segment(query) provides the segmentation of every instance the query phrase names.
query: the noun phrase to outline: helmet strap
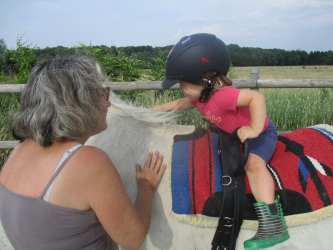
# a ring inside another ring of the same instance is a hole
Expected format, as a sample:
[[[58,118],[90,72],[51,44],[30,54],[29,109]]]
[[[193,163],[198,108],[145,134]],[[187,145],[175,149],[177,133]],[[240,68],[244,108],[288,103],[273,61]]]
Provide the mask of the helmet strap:
[[[207,81],[205,87],[201,92],[201,96],[199,98],[199,102],[201,103],[205,103],[209,100],[210,94],[213,89],[214,84],[213,82],[217,77],[218,76],[214,76],[213,78]]]

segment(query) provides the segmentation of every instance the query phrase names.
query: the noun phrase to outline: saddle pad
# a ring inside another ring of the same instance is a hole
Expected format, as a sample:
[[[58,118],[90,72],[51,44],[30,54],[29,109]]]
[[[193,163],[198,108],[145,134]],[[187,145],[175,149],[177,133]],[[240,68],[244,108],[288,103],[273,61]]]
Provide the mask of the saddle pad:
[[[217,151],[218,151],[218,135],[207,130],[201,129],[196,129],[195,132],[189,135],[180,136],[176,135],[174,138],[174,142],[172,156],[171,183],[172,195],[172,209],[175,213],[182,214],[200,214],[202,210],[204,203],[209,196],[216,192],[224,190],[221,184],[220,185],[222,173],[220,161]]]
[[[310,212],[328,207],[332,208],[333,194],[333,134],[327,130],[317,127],[310,127],[296,130],[292,132],[279,135],[276,151],[267,167],[274,178],[276,193],[280,195],[283,209],[285,215],[291,215]],[[214,192],[223,191],[221,180],[222,173],[218,153],[218,134],[202,129],[196,129],[194,133],[187,135],[175,135],[172,151],[171,184],[172,212],[179,215],[192,214],[200,214],[204,204],[208,197]],[[252,205],[255,201],[251,193],[247,178],[246,177],[247,205],[246,220],[257,220]]]

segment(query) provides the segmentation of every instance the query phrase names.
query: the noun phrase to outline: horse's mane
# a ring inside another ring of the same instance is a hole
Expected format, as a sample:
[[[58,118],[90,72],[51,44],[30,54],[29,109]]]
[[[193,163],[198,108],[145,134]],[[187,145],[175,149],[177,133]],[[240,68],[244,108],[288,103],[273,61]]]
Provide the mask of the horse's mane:
[[[145,107],[138,106],[134,106],[134,105],[130,103],[120,99],[114,92],[111,92],[110,97],[111,107],[109,111],[112,117],[120,117],[124,118],[126,117],[130,117],[147,124],[153,126],[175,124],[175,118],[177,117],[176,112],[153,111]]]

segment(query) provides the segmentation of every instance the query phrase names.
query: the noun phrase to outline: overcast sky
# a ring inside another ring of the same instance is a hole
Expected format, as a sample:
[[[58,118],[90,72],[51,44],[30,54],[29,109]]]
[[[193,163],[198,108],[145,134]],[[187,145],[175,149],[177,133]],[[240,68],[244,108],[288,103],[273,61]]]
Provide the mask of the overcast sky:
[[[203,32],[215,34],[227,44],[237,44],[242,47],[277,48],[287,50],[324,51],[333,50],[333,0],[190,0],[0,0],[0,39],[3,38],[9,49],[15,49],[17,38],[23,35],[23,41],[28,41],[35,46],[42,48],[59,46],[72,47],[80,43],[96,45],[117,46],[116,47],[149,45],[154,47],[159,46],[173,45],[186,35]]]

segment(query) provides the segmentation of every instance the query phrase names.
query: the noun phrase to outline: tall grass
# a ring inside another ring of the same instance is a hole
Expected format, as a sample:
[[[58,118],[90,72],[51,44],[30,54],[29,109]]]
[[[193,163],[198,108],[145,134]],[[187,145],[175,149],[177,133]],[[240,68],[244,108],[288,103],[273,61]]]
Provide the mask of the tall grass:
[[[266,99],[267,111],[268,117],[274,122],[277,127],[278,131],[288,131],[323,123],[333,125],[333,89],[261,89],[260,92],[263,93]],[[150,91],[143,94],[139,101],[134,102],[135,105],[150,107],[159,104],[171,101],[182,96],[181,92],[177,90],[170,91]],[[208,124],[202,120],[202,117],[196,109],[190,111],[180,112],[178,119],[178,124],[191,125],[189,124],[199,127],[207,128]]]
[[[238,79],[250,79],[250,70],[255,68],[260,70],[260,79],[333,79],[333,65],[315,65],[313,66],[269,66],[247,67],[234,67],[234,75],[236,75]]]
[[[265,89],[261,91],[265,95],[267,108],[267,114],[277,127],[278,131],[288,131],[323,123],[333,125],[333,89]]]
[[[13,140],[12,136],[11,135],[11,130],[12,126],[13,116],[19,105],[19,94],[8,94],[0,93],[0,141]],[[2,165],[8,154],[10,150],[8,149],[1,149],[0,152],[0,169]]]

